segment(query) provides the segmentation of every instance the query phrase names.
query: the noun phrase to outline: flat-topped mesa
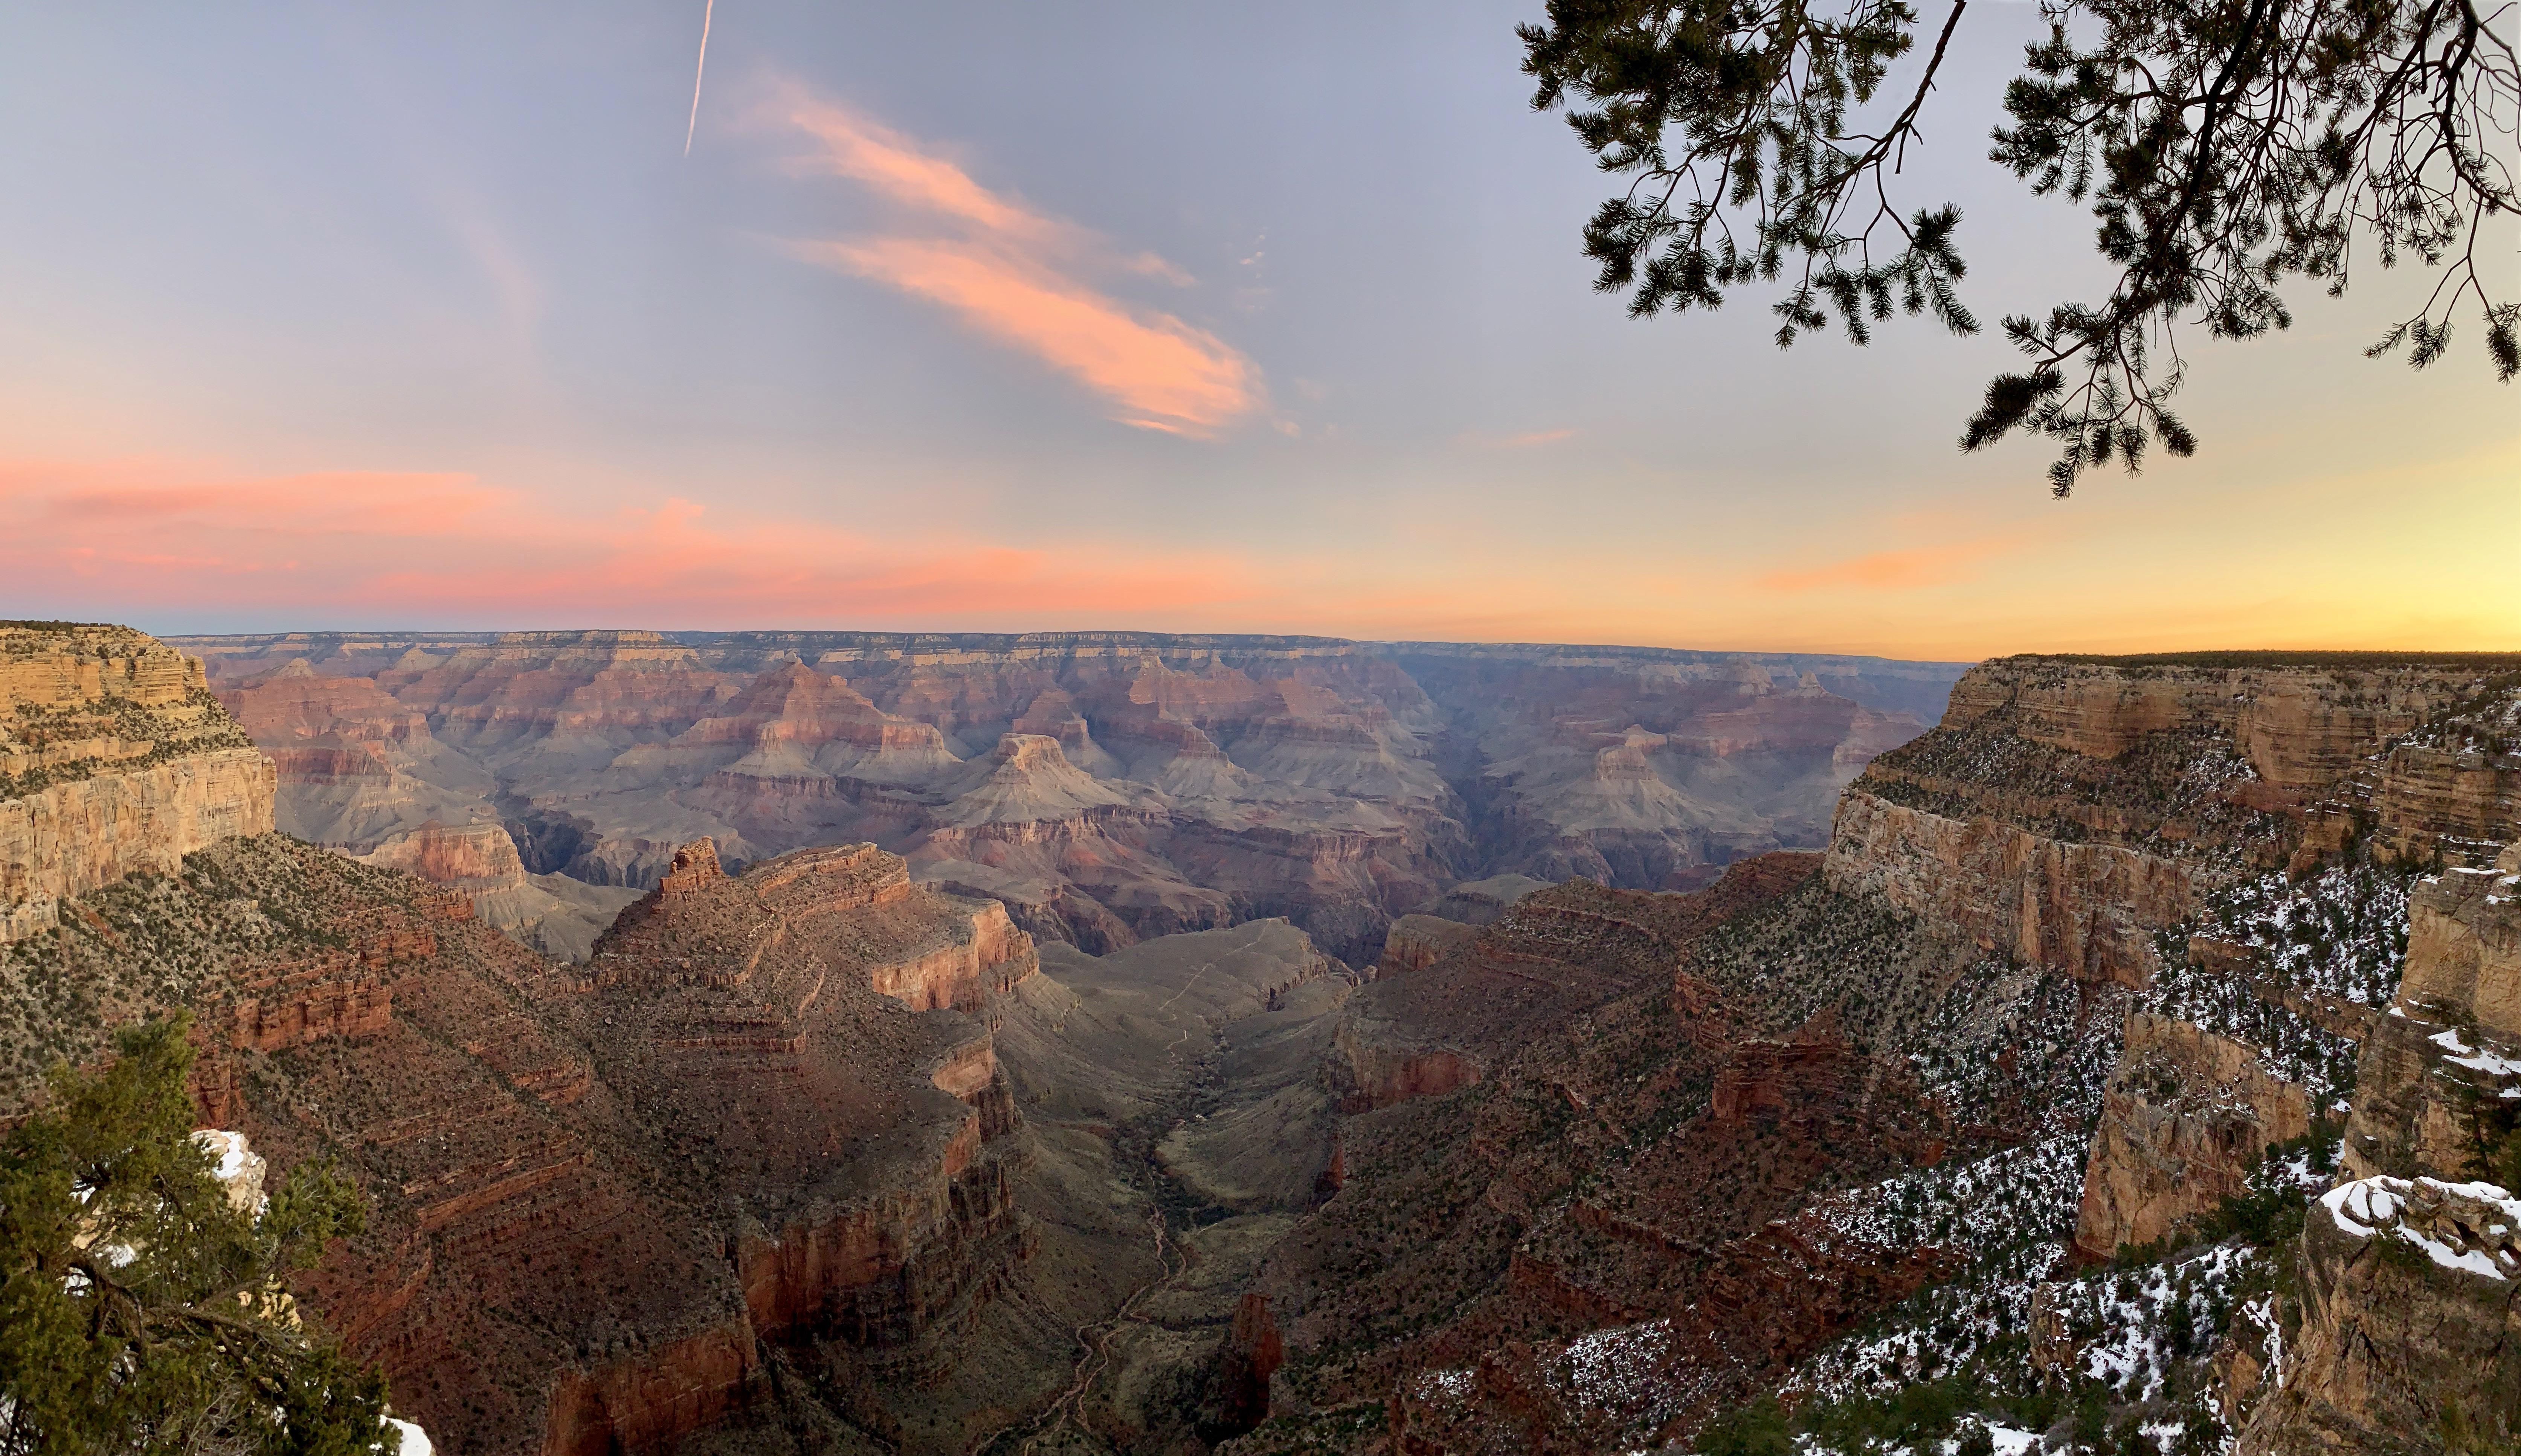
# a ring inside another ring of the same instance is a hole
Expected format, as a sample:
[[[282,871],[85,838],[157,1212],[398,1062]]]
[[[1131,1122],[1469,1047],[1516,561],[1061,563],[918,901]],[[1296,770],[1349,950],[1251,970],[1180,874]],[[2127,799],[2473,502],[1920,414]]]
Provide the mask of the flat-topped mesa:
[[[2157,967],[2154,936],[2193,917],[2203,896],[2252,872],[2283,867],[2305,872],[2397,802],[2373,767],[2396,741],[2473,705],[2521,666],[2521,657],[2226,654],[2127,659],[2009,658],[1979,664],[1955,683],[1945,722],[1921,738],[1874,758],[1842,798],[1834,819],[1828,873],[1835,887],[1883,893],[1902,909],[1944,924],[1992,952],[2070,970],[2090,979],[2144,984]]]
[[[526,873],[512,838],[496,821],[455,827],[432,820],[362,857],[363,862],[403,870],[439,885],[476,893],[518,887],[526,884]]]
[[[203,663],[133,629],[109,624],[0,622],[0,703],[14,711],[24,708],[49,709],[83,706],[115,697],[147,708],[183,704],[191,692],[206,687]]]
[[[187,853],[233,836],[265,833],[272,827],[274,771],[205,686],[202,664],[134,630],[96,624],[0,622],[0,942],[25,938],[57,924],[59,903],[135,873],[170,873]]]

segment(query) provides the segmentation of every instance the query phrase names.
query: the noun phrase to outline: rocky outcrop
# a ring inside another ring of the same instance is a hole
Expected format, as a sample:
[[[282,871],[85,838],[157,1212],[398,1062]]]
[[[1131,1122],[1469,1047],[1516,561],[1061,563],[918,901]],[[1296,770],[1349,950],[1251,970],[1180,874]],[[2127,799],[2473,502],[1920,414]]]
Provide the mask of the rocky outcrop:
[[[1405,974],[1432,966],[1444,952],[1470,941],[1477,928],[1430,915],[1411,914],[1395,921],[1388,930],[1382,953],[1375,964],[1374,973],[1377,978]]]
[[[1372,1021],[1343,1024],[1337,1043],[1346,1060],[1349,1081],[1353,1088],[1352,1112],[1386,1107],[1415,1098],[1441,1096],[1480,1080],[1481,1064],[1458,1050],[1444,1047],[1398,1044],[1377,1037],[1383,1027]]]
[[[2152,1243],[2229,1197],[2242,1195],[2269,1146],[2302,1137],[2310,1130],[2311,1101],[2305,1089],[2270,1072],[2249,1046],[2182,1022],[2138,1011],[2128,1020],[2124,1048],[2106,1094],[2087,1159],[2074,1244],[2087,1258],[2106,1258],[2124,1245]]]
[[[1249,1291],[1241,1297],[1221,1345],[1216,1364],[1216,1426],[1228,1433],[1242,1433],[1259,1425],[1268,1412],[1268,1382],[1285,1361],[1284,1343],[1266,1296]]]
[[[2315,1200],[2307,1218],[2301,1248],[2301,1327],[2286,1354],[2281,1387],[2262,1400],[2238,1444],[2242,1456],[2293,1456],[2364,1451],[2459,1452],[2499,1449],[2521,1434],[2521,1201],[2495,1184],[2379,1177],[2344,1183]]]
[[[1031,944],[995,904],[956,901],[911,884],[902,860],[867,845],[802,851],[727,876],[706,841],[685,847],[659,886],[600,941],[590,964],[594,993],[573,1013],[619,1091],[645,1109],[646,1131],[666,1161],[747,1209],[731,1250],[752,1332],[781,1343],[835,1339],[910,1371],[936,1372],[1020,1249],[1009,1170],[995,1144],[1018,1125],[1013,1100],[990,1053],[991,1004],[1035,969]]]
[[[2359,1176],[2433,1174],[2460,1179],[2486,1172],[2490,1161],[2521,1147],[2521,845],[2514,844],[2492,869],[2454,869],[2420,885],[2410,900],[2406,972],[2388,1015],[2377,1019],[2363,1049],[2344,1151],[2348,1167]]]
[[[204,688],[201,664],[139,633],[120,628],[0,623],[0,942],[27,937],[58,924],[59,903],[137,873],[171,874],[187,854],[227,838],[270,830],[273,769]]]

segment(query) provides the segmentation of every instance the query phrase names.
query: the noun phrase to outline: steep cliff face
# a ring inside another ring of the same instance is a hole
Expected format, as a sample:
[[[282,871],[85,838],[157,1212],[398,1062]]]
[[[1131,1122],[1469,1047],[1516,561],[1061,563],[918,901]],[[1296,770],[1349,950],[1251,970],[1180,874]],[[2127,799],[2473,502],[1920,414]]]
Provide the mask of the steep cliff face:
[[[1978,665],[1957,682],[1943,725],[1871,762],[1838,806],[1830,858],[1832,884],[1883,893],[1906,908],[1958,928],[1990,951],[2140,985],[2161,967],[2151,939],[2197,915],[2204,897],[2259,870],[2311,867],[2373,820],[2373,762],[2398,741],[2474,702],[2508,665],[2496,659],[2285,660],[2272,654],[2189,659],[2004,659]],[[2386,799],[2391,815],[2414,816],[2421,794],[2410,787]]]
[[[26,937],[57,925],[60,902],[138,873],[169,874],[186,854],[230,837],[270,830],[273,769],[204,687],[203,664],[128,628],[0,622],[0,942]]]
[[[2307,1089],[2270,1071],[2248,1045],[2178,1021],[2139,1011],[2127,1022],[2123,1053],[2104,1099],[2101,1119],[2088,1158],[2074,1242],[2088,1257],[2105,1258],[2125,1244],[2153,1244],[2185,1220],[2212,1211],[2225,1199],[2244,1195],[2269,1146],[2305,1137],[2313,1110]]]
[[[1877,894],[1905,910],[1956,928],[1983,951],[2074,971],[2092,979],[2141,985],[2158,964],[2152,936],[2194,916],[2198,893],[2187,867],[2118,845],[2059,841],[1994,818],[1956,819],[1851,790],[1838,810],[1829,865],[1833,884],[1850,892]]]

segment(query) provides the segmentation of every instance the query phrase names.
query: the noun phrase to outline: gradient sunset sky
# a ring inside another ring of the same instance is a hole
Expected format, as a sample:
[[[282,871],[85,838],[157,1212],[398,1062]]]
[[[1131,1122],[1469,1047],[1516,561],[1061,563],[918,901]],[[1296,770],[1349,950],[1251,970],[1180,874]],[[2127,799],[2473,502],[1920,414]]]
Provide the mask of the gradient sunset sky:
[[[2250,345],[2189,344],[2199,455],[2047,497],[2039,441],[1964,458],[1951,440],[2007,345],[1902,320],[1867,350],[1821,339],[1777,352],[1763,293],[1711,314],[1634,323],[1590,288],[1578,228],[1607,190],[1559,118],[1532,114],[1512,29],[1537,3],[866,5],[717,0],[693,147],[682,155],[703,1],[603,3],[42,7],[15,14],[0,87],[0,615],[123,620],[160,631],[573,626],[1225,630],[1979,657],[2007,652],[2252,646],[2521,648],[2521,394],[2492,382],[2473,325],[2429,375],[2360,353],[2421,280],[2368,270],[2344,301],[2297,288],[2293,331]],[[2040,24],[2034,6],[1971,9],[1905,201],[1962,205],[1967,300],[1986,320],[2101,292],[2085,213],[2033,198],[1983,159],[2001,85]]]

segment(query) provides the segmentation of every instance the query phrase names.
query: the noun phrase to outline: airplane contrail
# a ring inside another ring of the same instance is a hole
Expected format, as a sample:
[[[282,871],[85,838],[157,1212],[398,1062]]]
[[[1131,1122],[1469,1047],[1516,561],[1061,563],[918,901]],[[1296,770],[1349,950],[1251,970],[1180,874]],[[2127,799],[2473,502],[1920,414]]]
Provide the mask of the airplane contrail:
[[[695,87],[687,132],[684,156],[688,157],[695,129],[703,76],[705,72],[707,43],[713,5],[713,0],[705,0],[704,27],[695,76]]]

